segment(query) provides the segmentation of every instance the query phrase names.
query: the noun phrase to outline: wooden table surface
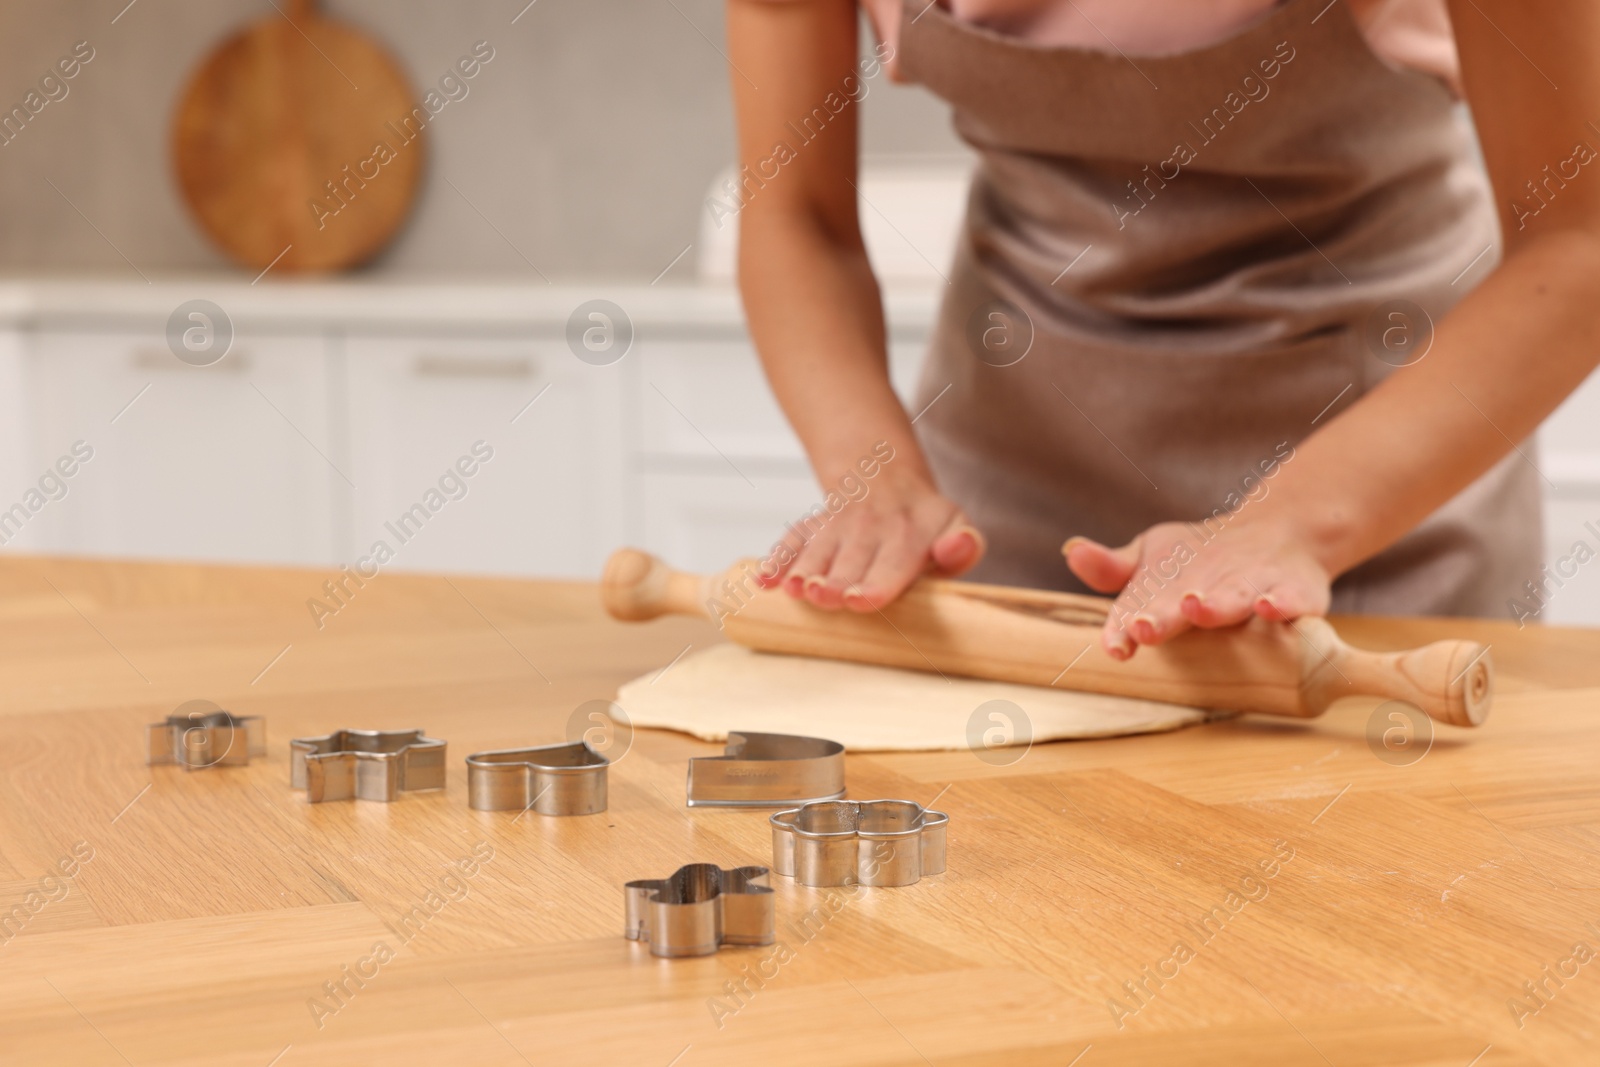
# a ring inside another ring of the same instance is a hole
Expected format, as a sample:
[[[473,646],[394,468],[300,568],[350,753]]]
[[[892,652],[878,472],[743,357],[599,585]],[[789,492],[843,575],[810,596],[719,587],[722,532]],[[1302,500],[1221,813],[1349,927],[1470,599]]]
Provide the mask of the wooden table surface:
[[[318,629],[305,605],[330,575],[305,571],[11,558],[0,562],[0,1056],[4,1064],[618,1064],[1054,1064],[1554,1065],[1600,1062],[1600,791],[1600,635],[1489,623],[1344,620],[1342,633],[1367,647],[1398,647],[1453,633],[1493,642],[1501,698],[1482,730],[1440,732],[1416,762],[1379,759],[1366,738],[1374,702],[1347,702],[1314,722],[1247,718],[1156,736],[1036,746],[1011,766],[992,766],[967,751],[850,757],[850,794],[915,798],[950,813],[949,872],[900,890],[811,890],[776,879],[779,947],[726,950],[712,958],[660,961],[621,936],[623,882],[666,875],[684,862],[769,863],[765,814],[684,808],[685,758],[717,749],[675,734],[642,730],[610,773],[610,810],[582,819],[476,812],[466,807],[464,756],[478,750],[561,740],[575,707],[717,638],[710,625],[680,618],[627,627],[602,617],[591,585],[381,575]],[[396,801],[310,804],[288,787],[288,739],[348,727],[417,728],[449,741],[449,788]],[[194,698],[267,719],[270,755],[246,768],[146,767],[144,727]]]

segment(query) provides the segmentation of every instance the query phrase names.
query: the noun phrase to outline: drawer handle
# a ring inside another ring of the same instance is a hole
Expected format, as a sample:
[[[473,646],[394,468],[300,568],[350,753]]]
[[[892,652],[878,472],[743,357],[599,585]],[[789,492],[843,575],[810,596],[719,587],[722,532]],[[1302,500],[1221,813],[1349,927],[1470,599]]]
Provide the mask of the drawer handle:
[[[416,375],[426,377],[469,378],[528,378],[534,376],[536,368],[533,360],[525,357],[496,357],[421,355],[414,361],[413,370]]]
[[[132,367],[145,371],[201,370],[237,374],[249,371],[252,361],[248,351],[232,350],[219,362],[201,367],[195,367],[180,360],[171,352],[163,348],[148,347],[136,349],[131,359]]]

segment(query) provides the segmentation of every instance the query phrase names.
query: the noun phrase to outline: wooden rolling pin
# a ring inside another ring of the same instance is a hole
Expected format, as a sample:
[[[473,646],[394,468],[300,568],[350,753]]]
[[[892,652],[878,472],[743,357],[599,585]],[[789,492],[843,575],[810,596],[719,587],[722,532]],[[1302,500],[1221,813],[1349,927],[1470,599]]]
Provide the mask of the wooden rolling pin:
[[[1202,707],[1306,718],[1318,716],[1340,697],[1364,695],[1408,702],[1438,721],[1472,727],[1486,719],[1492,699],[1493,670],[1485,645],[1465,640],[1442,641],[1404,652],[1380,653],[1348,647],[1323,618],[1305,617],[1291,624],[1255,618],[1240,626],[1219,630],[1194,629],[1162,645],[1141,647],[1129,661],[1115,661],[1100,647],[1099,634],[1111,602],[1105,598],[924,578],[881,612],[824,611],[780,591],[757,588],[754,562],[741,562],[724,575],[705,577],[678,572],[646,553],[624,548],[611,556],[602,579],[602,602],[613,617],[634,622],[674,613],[714,618],[734,642],[763,651],[816,656],[1010,682],[1097,692]]]

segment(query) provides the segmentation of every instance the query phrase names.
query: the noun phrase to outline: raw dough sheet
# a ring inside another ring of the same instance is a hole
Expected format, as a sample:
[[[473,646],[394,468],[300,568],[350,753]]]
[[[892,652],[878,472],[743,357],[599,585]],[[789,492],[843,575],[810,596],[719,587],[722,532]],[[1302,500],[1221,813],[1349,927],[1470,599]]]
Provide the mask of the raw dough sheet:
[[[1010,701],[1025,711],[1033,742],[1104,737],[1174,730],[1220,717],[1218,713],[1152,701],[957,677],[823,659],[756,652],[736,645],[719,645],[687,656],[664,672],[656,671],[622,685],[617,701],[634,726],[672,729],[710,741],[723,741],[731,729],[805,735],[835,740],[852,751],[949,750],[968,748],[968,733],[975,709],[992,699]],[[1028,744],[1027,730],[1013,730],[1008,738],[998,721],[981,715],[978,730],[990,748],[999,743]]]

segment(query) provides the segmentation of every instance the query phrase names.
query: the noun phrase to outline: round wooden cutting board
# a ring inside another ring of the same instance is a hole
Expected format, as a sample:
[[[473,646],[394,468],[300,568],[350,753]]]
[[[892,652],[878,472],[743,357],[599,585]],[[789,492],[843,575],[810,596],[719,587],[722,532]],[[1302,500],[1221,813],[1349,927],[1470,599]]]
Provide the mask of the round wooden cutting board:
[[[396,62],[379,46],[353,29],[315,12],[312,0],[288,0],[277,13],[249,26],[217,47],[202,63],[182,94],[173,125],[174,165],[182,195],[209,236],[236,261],[250,269],[298,272],[331,271],[358,265],[382,250],[405,222],[423,169],[427,111],[421,107]]]

